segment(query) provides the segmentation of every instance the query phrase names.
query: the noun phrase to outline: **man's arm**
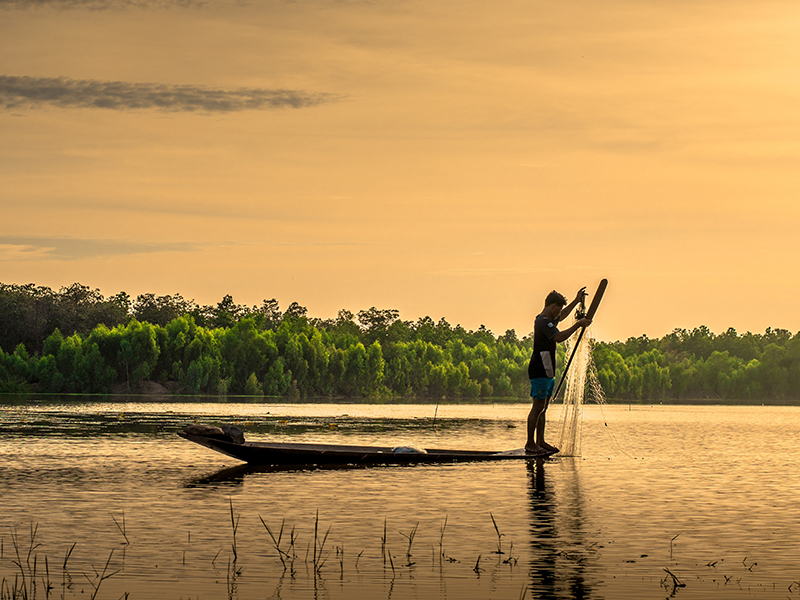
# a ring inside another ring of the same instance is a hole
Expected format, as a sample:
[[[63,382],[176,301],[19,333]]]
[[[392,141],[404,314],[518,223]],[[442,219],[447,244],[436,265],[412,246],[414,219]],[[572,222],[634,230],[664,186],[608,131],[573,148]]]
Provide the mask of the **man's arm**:
[[[578,303],[582,301],[587,295],[586,291],[586,287],[584,286],[577,292],[575,298],[567,306],[563,308],[558,317],[558,322],[562,321],[567,318],[572,311]]]
[[[555,334],[552,339],[557,342],[561,342],[567,339],[576,331],[580,328],[589,326],[592,322],[591,319],[584,318],[577,321],[570,327],[566,329]]]

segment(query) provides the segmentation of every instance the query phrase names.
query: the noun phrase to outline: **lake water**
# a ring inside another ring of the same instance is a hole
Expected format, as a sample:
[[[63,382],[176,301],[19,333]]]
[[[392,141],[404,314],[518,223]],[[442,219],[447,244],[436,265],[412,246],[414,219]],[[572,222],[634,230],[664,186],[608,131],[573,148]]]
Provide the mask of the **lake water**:
[[[250,440],[281,440],[502,450],[522,446],[527,404],[431,405],[197,402],[32,398],[6,397],[0,403],[0,598],[8,598],[25,576],[28,598],[92,598],[121,598],[227,599],[276,598],[496,599],[543,598],[800,598],[800,446],[800,407],[589,406],[585,409],[581,457],[558,457],[544,461],[312,470],[255,470],[237,467],[238,462],[175,436],[188,423],[239,423]],[[281,548],[295,558],[285,571],[263,522],[276,534],[284,522]],[[316,525],[318,545],[328,530],[316,571],[313,546]],[[560,406],[550,409],[550,431],[557,432]],[[234,557],[231,510],[237,524]]]

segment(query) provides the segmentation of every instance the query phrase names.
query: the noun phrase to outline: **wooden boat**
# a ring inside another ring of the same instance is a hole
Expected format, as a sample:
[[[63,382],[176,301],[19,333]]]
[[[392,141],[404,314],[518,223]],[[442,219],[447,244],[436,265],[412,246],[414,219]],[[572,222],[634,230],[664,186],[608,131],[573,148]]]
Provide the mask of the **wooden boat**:
[[[520,460],[546,458],[554,453],[529,454],[522,449],[498,452],[494,451],[430,449],[416,449],[408,447],[387,447],[301,443],[263,442],[245,442],[239,443],[215,437],[184,432],[177,432],[181,437],[221,453],[254,465],[392,465],[458,462]]]

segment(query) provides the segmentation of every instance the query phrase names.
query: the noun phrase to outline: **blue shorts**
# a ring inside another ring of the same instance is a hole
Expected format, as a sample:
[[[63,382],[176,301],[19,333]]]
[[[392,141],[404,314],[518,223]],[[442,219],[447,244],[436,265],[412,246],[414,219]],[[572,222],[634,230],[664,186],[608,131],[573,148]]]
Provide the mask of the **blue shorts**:
[[[549,399],[554,390],[555,378],[549,378],[545,377],[543,378],[537,378],[531,379],[531,397],[543,400]]]

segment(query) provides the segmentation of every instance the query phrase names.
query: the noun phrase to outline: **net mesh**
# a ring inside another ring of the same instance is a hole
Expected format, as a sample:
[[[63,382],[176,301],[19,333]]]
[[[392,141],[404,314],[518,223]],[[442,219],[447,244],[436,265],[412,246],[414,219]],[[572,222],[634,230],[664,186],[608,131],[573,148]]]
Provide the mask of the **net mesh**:
[[[577,457],[581,455],[581,431],[583,420],[583,408],[585,403],[589,402],[597,404],[602,414],[605,431],[610,438],[611,446],[626,456],[631,456],[624,439],[620,440],[606,418],[605,409],[607,405],[605,394],[598,378],[592,352],[594,344],[591,328],[587,328],[579,342],[577,334],[565,342],[565,355],[567,359],[575,350],[575,355],[567,373],[567,377],[564,383],[564,405],[559,440],[560,456],[568,456]]]
[[[564,405],[560,436],[558,445],[561,456],[580,456],[581,450],[581,432],[584,400],[591,363],[591,333],[588,328],[582,336],[574,335],[565,343],[566,358],[575,353],[566,375],[566,379],[564,383]]]

